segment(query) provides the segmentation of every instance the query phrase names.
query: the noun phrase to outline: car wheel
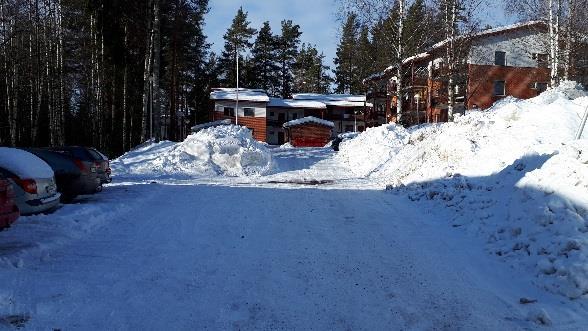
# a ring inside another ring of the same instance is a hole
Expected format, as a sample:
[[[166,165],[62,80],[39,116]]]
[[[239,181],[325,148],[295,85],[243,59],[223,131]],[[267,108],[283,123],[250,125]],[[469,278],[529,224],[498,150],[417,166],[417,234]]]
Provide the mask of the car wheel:
[[[60,200],[61,202],[66,204],[74,202],[72,201],[78,196],[74,194],[62,194]]]

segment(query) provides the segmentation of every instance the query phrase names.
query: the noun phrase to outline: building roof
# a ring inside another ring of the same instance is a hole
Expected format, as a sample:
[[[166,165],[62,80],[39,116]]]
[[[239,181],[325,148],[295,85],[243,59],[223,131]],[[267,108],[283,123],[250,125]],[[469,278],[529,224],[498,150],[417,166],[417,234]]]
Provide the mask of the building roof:
[[[328,121],[311,116],[307,116],[309,117],[306,117],[290,121],[283,124],[283,127],[286,128],[297,126],[305,124],[316,124],[329,127],[332,128],[335,126],[333,122]]]
[[[264,90],[258,89],[251,89],[239,88],[238,92],[239,96],[239,100],[243,101],[258,102],[269,102],[269,98],[267,94]],[[213,100],[237,100],[237,88],[213,88],[210,97]]]
[[[364,106],[373,107],[373,105],[369,103],[366,103],[366,95],[335,94],[321,94],[305,93],[303,94],[295,94],[293,97],[294,100],[310,100],[317,101],[323,103],[328,106],[349,107],[362,107]]]
[[[326,104],[318,101],[308,100],[283,99],[277,98],[271,98],[267,106],[267,107],[286,108],[293,108],[316,109],[326,109]]]
[[[462,40],[466,39],[473,40],[518,30],[534,27],[545,27],[545,23],[542,21],[528,21],[526,22],[518,23],[499,27],[485,30],[479,32],[471,35],[462,35],[455,38],[458,40]],[[437,50],[446,46],[450,41],[450,39],[446,39],[439,42],[430,47],[428,51],[409,57],[403,60],[403,64],[408,64],[417,61],[433,57],[433,53]],[[396,69],[396,65],[391,65],[382,72],[374,74],[364,79],[364,84],[370,81],[382,79],[392,73]]]

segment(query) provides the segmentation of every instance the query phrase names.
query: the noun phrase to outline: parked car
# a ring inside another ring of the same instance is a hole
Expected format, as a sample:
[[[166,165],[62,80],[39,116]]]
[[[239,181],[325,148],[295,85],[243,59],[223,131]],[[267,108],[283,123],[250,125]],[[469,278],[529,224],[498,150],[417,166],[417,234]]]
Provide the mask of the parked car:
[[[0,147],[0,173],[10,181],[14,189],[15,195],[15,200],[21,215],[27,215],[45,212],[55,209],[59,205],[61,194],[57,192],[57,187],[55,182],[54,173],[50,166],[44,161],[33,154],[23,150],[12,148]]]
[[[94,148],[89,148],[89,152],[94,156],[96,157],[96,161],[100,163],[100,167],[101,167],[105,174],[102,179],[102,183],[111,183],[112,181],[110,163],[109,158],[105,155],[96,149]]]
[[[14,190],[10,181],[2,175],[0,173],[0,230],[4,229],[8,227],[15,222],[18,218],[20,213],[16,204],[14,200],[15,196]]]
[[[78,146],[64,146],[60,147],[52,147],[47,149],[65,154],[75,158],[81,160],[88,169],[93,172],[96,172],[101,181],[102,184],[111,182],[110,173],[111,175],[108,158],[96,150],[97,149]]]
[[[84,165],[82,160],[77,159],[65,154],[42,149],[24,149],[45,161],[53,170],[55,174],[57,189],[61,194],[61,202],[68,203],[72,201],[79,195],[84,195],[98,193],[101,189],[101,181],[98,177],[96,172],[92,172]]]
[[[348,140],[350,140],[355,138],[360,134],[357,132],[346,132],[348,133],[343,133],[336,136],[333,140],[331,145],[334,151],[339,151],[339,147],[341,142]]]

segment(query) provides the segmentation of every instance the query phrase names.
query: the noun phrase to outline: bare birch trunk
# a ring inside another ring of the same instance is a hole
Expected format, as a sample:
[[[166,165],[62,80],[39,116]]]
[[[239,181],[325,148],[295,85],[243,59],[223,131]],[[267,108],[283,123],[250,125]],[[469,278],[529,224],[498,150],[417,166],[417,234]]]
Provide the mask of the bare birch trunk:
[[[397,122],[401,124],[403,113],[403,94],[402,92],[404,87],[403,84],[403,59],[404,55],[403,48],[403,34],[405,14],[405,0],[399,0],[399,10],[398,33],[397,47],[398,69],[397,82],[396,86],[397,98]]]
[[[122,139],[123,151],[127,152],[127,144],[128,146],[127,137],[128,134],[127,129],[127,95],[128,73],[128,61],[126,52],[128,48],[128,29],[127,22],[125,22],[124,31],[125,34],[124,39],[124,46],[125,50],[124,61],[123,84],[122,109]]]
[[[564,53],[563,61],[564,73],[564,79],[569,80],[570,78],[572,67],[573,36],[573,27],[575,23],[576,5],[576,0],[567,0],[567,5],[568,15],[566,30],[566,37]]]
[[[553,3],[554,0],[548,0],[549,30],[549,40],[551,69],[550,74],[550,82],[552,87],[556,86],[558,82],[557,81],[557,49],[556,34],[557,32],[555,26],[554,4]]]
[[[154,0],[154,32],[153,57],[154,55],[153,64],[153,117],[154,115],[153,124],[153,129],[155,132],[155,137],[156,141],[159,141],[161,137],[161,113],[160,90],[160,71],[161,55],[160,43],[161,39],[160,30],[160,0]]]
[[[150,97],[151,83],[150,77],[152,70],[153,46],[153,30],[152,32],[153,21],[152,12],[153,0],[148,0],[148,19],[145,55],[145,59],[143,79],[144,83],[143,94],[143,112],[141,127],[141,142],[147,141],[150,137],[149,127],[150,119],[150,111],[151,95]]]
[[[448,37],[449,41],[447,48],[447,58],[448,80],[448,117],[449,121],[453,120],[455,100],[455,42],[456,32],[455,30],[457,6],[456,0],[449,0],[447,4],[447,12],[446,16],[447,20]]]
[[[57,12],[58,43],[57,48],[58,54],[57,58],[58,74],[59,93],[58,108],[59,112],[57,117],[58,121],[56,130],[57,132],[57,142],[60,146],[65,144],[65,134],[64,130],[65,114],[65,109],[64,100],[65,96],[64,75],[64,58],[63,54],[64,50],[63,28],[61,0],[57,2],[58,9]]]

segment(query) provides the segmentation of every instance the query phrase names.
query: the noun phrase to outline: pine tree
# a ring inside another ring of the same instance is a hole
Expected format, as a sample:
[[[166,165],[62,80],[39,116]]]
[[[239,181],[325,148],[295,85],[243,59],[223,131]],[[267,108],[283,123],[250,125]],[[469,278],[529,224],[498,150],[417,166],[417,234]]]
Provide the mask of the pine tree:
[[[261,88],[265,90],[272,96],[277,95],[278,87],[279,83],[278,78],[278,73],[279,67],[276,61],[277,45],[277,37],[272,34],[271,28],[269,22],[264,22],[264,23],[258,34],[252,50],[252,61],[253,81],[251,87]]]
[[[381,20],[375,24],[371,31],[372,37],[372,42],[371,42],[373,51],[374,65],[375,72],[381,72],[393,63],[394,59],[393,55],[389,50],[389,46],[396,38],[396,34],[393,23],[393,17],[390,16],[385,19]]]
[[[435,20],[427,8],[424,0],[415,0],[408,9],[405,22],[405,35],[404,39],[406,44],[404,53],[410,56],[422,53],[423,52],[436,41],[440,39],[435,37],[435,31],[439,29],[430,24],[426,23]]]
[[[301,31],[299,25],[294,25],[291,20],[285,20],[281,22],[282,29],[281,34],[278,39],[278,46],[276,51],[277,55],[279,70],[279,84],[277,94],[283,98],[288,98],[292,95],[294,79],[293,74],[293,69],[298,53],[298,49],[300,42]]]
[[[329,75],[330,68],[324,64],[324,54],[319,54],[317,48],[309,45],[303,44],[297,57],[294,67],[294,73],[295,77],[294,82],[294,91],[297,93],[318,93],[325,94],[330,92],[330,86],[332,82],[332,79]]]
[[[227,31],[224,36],[225,43],[220,62],[223,72],[222,82],[224,86],[231,87],[236,87],[236,70],[237,52],[239,55],[239,62],[243,61],[243,54],[248,52],[252,45],[251,39],[256,33],[256,29],[249,27],[250,23],[247,19],[248,13],[243,11],[242,7],[240,7],[230,27]]]
[[[363,83],[363,79],[374,73],[374,62],[375,64],[374,54],[371,42],[369,38],[369,28],[365,26],[361,28],[361,29],[356,46],[355,57],[354,61],[357,69],[356,78],[352,82],[351,89],[352,93],[362,94],[365,90]]]
[[[337,48],[336,57],[334,61],[336,66],[335,71],[336,93],[348,93],[353,92],[352,89],[357,86],[358,74],[356,59],[357,59],[356,52],[357,43],[360,26],[355,13],[351,13],[347,17],[342,29],[341,39]]]
[[[206,42],[203,29],[204,15],[207,11],[208,0],[192,1],[176,0],[167,4],[163,9],[162,28],[170,33],[165,35],[163,42],[164,74],[163,88],[166,92],[168,103],[167,107],[169,116],[169,133],[166,139],[173,140],[181,139],[180,124],[188,114],[187,97],[199,77],[205,76],[206,59],[209,46]]]

